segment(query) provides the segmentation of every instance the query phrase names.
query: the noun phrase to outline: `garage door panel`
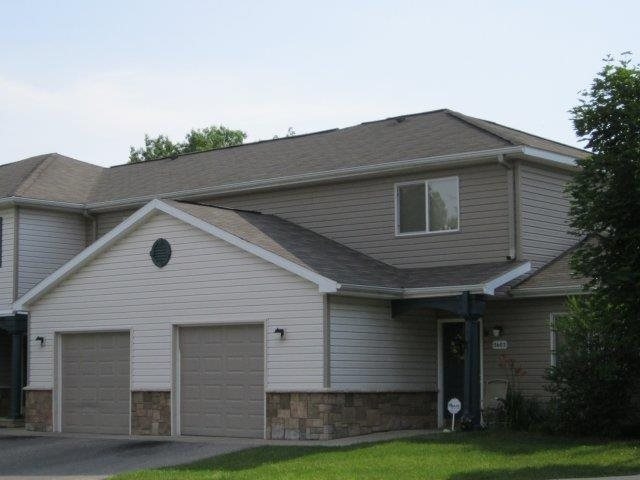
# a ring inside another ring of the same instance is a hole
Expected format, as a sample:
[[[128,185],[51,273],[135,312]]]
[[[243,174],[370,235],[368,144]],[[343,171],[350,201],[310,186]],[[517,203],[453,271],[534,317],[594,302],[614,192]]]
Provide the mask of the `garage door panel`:
[[[62,346],[61,368],[62,372],[61,385],[62,402],[61,406],[62,430],[67,432],[90,433],[129,434],[130,400],[129,332],[103,332],[103,333],[69,334],[61,336]]]
[[[264,393],[263,380],[264,376],[263,329],[262,325],[232,325],[182,328],[180,332],[181,365],[180,369],[181,387],[181,433],[191,435],[229,436],[262,438],[264,425]]]

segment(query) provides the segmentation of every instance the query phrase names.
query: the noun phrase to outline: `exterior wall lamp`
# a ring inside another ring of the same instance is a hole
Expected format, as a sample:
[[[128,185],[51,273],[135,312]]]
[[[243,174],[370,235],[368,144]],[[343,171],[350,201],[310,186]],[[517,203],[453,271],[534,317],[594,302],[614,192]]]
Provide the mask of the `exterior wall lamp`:
[[[39,341],[41,347],[44,347],[45,342],[45,338],[43,336],[39,336],[35,338],[35,341]]]
[[[280,334],[280,338],[283,339],[284,339],[285,334],[285,330],[282,328],[276,328],[274,332],[276,334]]]
[[[500,326],[494,326],[492,330],[492,335],[497,338],[502,336],[503,334],[503,328]]]

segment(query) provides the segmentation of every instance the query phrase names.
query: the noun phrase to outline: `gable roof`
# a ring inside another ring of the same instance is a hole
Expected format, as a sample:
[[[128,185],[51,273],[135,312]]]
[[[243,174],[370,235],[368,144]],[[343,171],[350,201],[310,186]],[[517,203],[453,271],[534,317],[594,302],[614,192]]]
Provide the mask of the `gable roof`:
[[[493,294],[496,288],[530,270],[530,262],[503,262],[442,268],[400,269],[388,265],[302,227],[273,215],[265,215],[255,212],[166,200],[153,200],[83,251],[16,301],[14,307],[19,311],[54,287],[155,212],[163,212],[189,224],[318,285],[320,292],[329,293],[361,294],[399,298],[406,296],[426,296],[453,295],[465,291],[477,293]]]
[[[418,114],[408,115],[310,134],[254,143],[145,162],[111,167],[102,174],[92,195],[92,202],[99,203],[123,198],[215,187],[290,176],[316,174],[329,171],[350,169],[417,159],[495,150],[518,146],[531,146],[574,158],[585,156],[584,151],[503,126],[444,109]]]
[[[21,161],[8,164],[0,165],[0,198],[15,197],[81,204],[88,202],[90,194],[104,168],[55,153],[32,157]]]
[[[156,196],[172,196],[183,199],[213,190],[228,191],[240,188],[254,188],[266,185],[302,183],[361,174],[383,172],[435,163],[447,163],[466,158],[486,158],[500,154],[518,153],[551,157],[553,164],[569,164],[572,159],[584,157],[588,152],[504,126],[449,110],[443,109],[417,114],[407,115],[369,122],[345,128],[252,143],[139,163],[103,168],[56,154],[43,155],[0,167],[0,198],[16,196],[86,204],[90,208],[127,202],[145,203]]]

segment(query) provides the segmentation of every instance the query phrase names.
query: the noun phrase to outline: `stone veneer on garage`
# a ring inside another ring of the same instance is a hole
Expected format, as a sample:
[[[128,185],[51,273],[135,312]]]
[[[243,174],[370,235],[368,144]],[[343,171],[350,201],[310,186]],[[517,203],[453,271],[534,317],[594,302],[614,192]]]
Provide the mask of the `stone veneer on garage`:
[[[50,432],[53,430],[52,414],[52,390],[25,390],[26,397],[25,406],[25,429],[33,431]]]
[[[139,391],[137,392],[132,392],[131,431],[132,435],[171,435],[171,393],[167,391]]]
[[[388,392],[366,393],[353,392],[297,393],[283,393],[269,392],[267,396],[267,438],[294,440],[302,439],[321,440],[367,434],[374,432],[408,429],[422,429],[437,428],[437,392]]]

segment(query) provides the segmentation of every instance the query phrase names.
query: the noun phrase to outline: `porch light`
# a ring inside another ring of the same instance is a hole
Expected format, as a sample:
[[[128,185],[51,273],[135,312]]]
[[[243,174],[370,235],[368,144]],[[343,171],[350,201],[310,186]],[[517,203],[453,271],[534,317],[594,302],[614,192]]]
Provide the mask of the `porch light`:
[[[493,337],[501,337],[503,334],[503,328],[500,326],[494,326],[492,330]]]
[[[276,334],[280,334],[280,338],[283,339],[284,339],[285,331],[283,328],[276,328],[274,332]]]
[[[35,341],[39,341],[41,347],[44,347],[45,342],[45,338],[43,336],[39,336],[35,338]]]

